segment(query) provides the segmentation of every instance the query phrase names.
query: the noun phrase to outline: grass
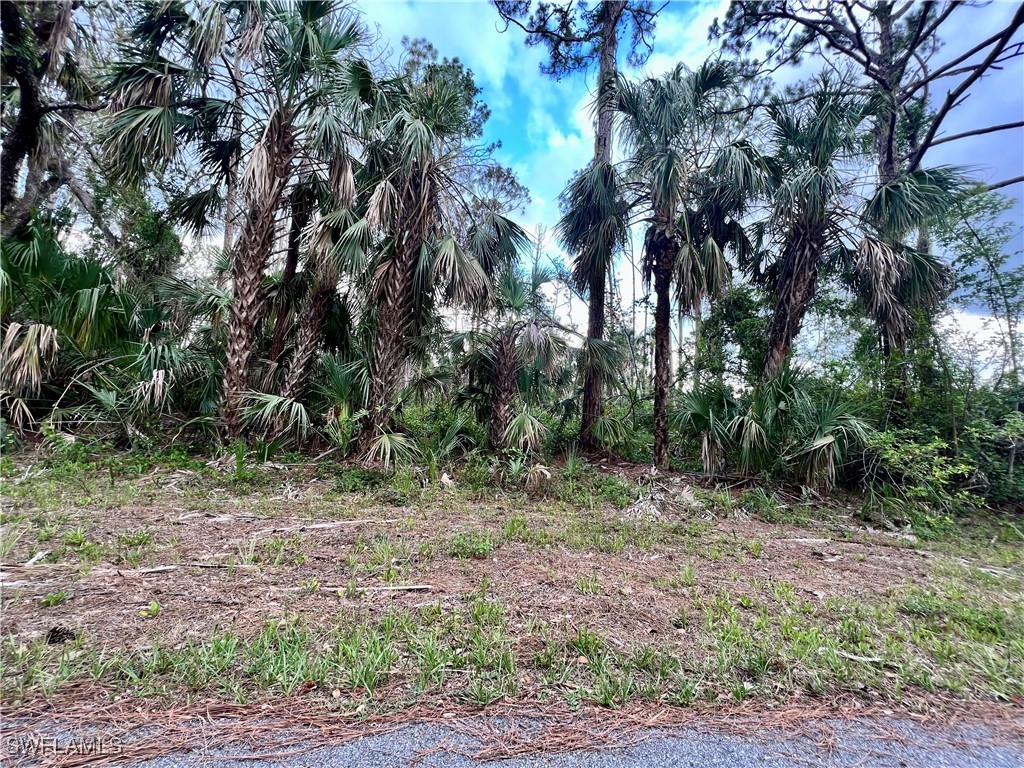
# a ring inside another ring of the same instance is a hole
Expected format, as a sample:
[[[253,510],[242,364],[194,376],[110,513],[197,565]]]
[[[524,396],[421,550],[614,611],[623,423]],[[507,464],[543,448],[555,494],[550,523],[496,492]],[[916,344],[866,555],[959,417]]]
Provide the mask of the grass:
[[[23,562],[45,548],[48,560],[68,568],[75,600],[58,581],[29,584],[4,606],[33,632],[8,633],[0,643],[3,700],[15,704],[90,681],[115,695],[157,697],[172,702],[203,695],[247,703],[280,696],[322,697],[325,706],[360,712],[398,710],[420,701],[454,701],[483,706],[506,699],[551,700],[619,707],[637,700],[689,705],[702,701],[784,701],[797,694],[826,698],[854,694],[889,702],[931,691],[967,699],[1014,700],[1024,696],[1024,544],[1012,526],[981,526],[929,543],[928,572],[921,576],[921,557],[897,540],[838,535],[815,520],[826,513],[790,509],[761,488],[738,497],[710,490],[699,495],[719,521],[672,515],[657,521],[632,520],[621,512],[639,492],[623,477],[603,474],[578,458],[552,482],[530,493],[514,487],[457,482],[453,490],[422,486],[413,473],[390,475],[323,463],[304,476],[232,466],[218,474],[201,462],[181,467],[177,495],[141,475],[163,465],[89,457],[52,463],[22,482],[25,470],[10,473],[2,491],[15,505],[4,515],[4,561]],[[160,587],[126,606],[99,603],[88,587],[89,570],[205,561],[216,567],[161,573]],[[842,544],[842,570],[815,555],[814,545],[785,544],[800,537]],[[64,644],[48,644],[44,634],[57,620],[84,630]],[[314,528],[318,522],[390,519],[389,523]],[[215,515],[247,518],[223,528],[206,521]],[[402,591],[418,583],[436,587],[429,593]],[[809,526],[805,535],[773,525]],[[175,519],[182,509],[201,513],[184,521]],[[136,626],[137,637],[109,628]],[[405,505],[398,515],[388,509],[397,499]],[[186,616],[188,633],[173,635]]]
[[[253,638],[225,631],[181,648],[161,647],[111,654],[93,649],[17,644],[9,638],[2,652],[8,673],[4,694],[9,700],[34,692],[49,695],[75,680],[94,680],[131,695],[182,695],[188,691],[213,690],[243,701],[266,695],[292,695],[310,690],[337,691],[349,701],[369,699],[384,708],[406,705],[419,696],[441,692],[482,706],[517,694],[527,677],[537,677],[570,702],[592,701],[605,706],[620,706],[638,698],[679,704],[724,696],[737,701],[800,690],[817,696],[834,689],[900,692],[911,688],[958,693],[974,691],[1006,700],[1020,695],[1021,629],[1003,612],[990,608],[967,611],[951,606],[948,598],[920,592],[883,606],[848,603],[813,609],[786,593],[745,602],[725,589],[706,601],[701,619],[680,619],[681,629],[700,623],[699,644],[682,657],[650,643],[637,643],[624,650],[613,647],[601,632],[582,625],[558,641],[549,626],[514,644],[502,605],[484,596],[471,596],[463,611],[388,612],[377,622],[353,622],[338,614],[334,628],[325,631],[296,619],[267,623]],[[532,655],[516,649],[531,643],[542,649]],[[943,627],[952,629],[961,642],[952,646]],[[989,651],[1006,643],[1003,661]]]
[[[41,607],[48,608],[56,607],[65,602],[68,598],[67,594],[63,591],[57,591],[59,592],[48,593],[39,603]]]
[[[493,552],[497,546],[495,541],[489,532],[481,531],[472,531],[456,534],[448,547],[448,553],[453,557],[460,559],[468,559],[472,558],[479,559],[485,558]]]
[[[579,592],[583,594],[599,594],[601,590],[597,575],[593,574],[578,576],[576,580],[576,587]]]

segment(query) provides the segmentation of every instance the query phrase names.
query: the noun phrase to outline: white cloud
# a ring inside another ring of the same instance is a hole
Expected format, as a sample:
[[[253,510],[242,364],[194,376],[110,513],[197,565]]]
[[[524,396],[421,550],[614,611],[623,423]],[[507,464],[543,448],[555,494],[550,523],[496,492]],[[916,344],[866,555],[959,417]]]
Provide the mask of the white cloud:
[[[484,89],[484,98],[495,114],[504,113],[513,107],[512,100],[505,91],[511,80],[526,86],[528,74],[535,74],[544,53],[539,49],[525,47],[521,36],[514,29],[503,33],[498,14],[488,3],[478,0],[427,2],[412,0],[379,0],[362,6],[367,22],[379,27],[383,43],[390,45],[396,63],[401,54],[402,37],[425,38],[433,43],[442,56],[457,57],[473,71],[478,84]]]
[[[681,61],[691,68],[698,66],[713,53],[707,39],[708,31],[715,19],[724,17],[731,0],[710,0],[710,2],[689,3],[672,3],[657,17],[653,45],[653,52],[643,68],[648,74],[659,75],[674,68]]]

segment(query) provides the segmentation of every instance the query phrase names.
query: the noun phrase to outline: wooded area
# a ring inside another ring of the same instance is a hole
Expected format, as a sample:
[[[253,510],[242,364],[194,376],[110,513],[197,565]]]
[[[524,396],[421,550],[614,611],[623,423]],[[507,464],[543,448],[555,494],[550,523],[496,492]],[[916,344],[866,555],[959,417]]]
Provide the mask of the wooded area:
[[[583,73],[592,87],[593,159],[564,181],[556,226],[525,219],[530,193],[487,128],[491,110],[469,64],[425,37],[385,40],[374,30],[374,5],[328,0],[136,0],[130,3],[3,1],[0,312],[0,442],[4,480],[3,576],[21,591],[4,602],[16,622],[4,642],[4,696],[24,703],[80,678],[165,693],[178,687],[246,701],[254,687],[290,694],[306,679],[369,699],[408,662],[417,693],[446,690],[465,671],[459,698],[482,704],[551,686],[571,699],[620,705],[636,694],[678,704],[790,692],[936,690],[1003,701],[1022,696],[1020,574],[1024,500],[1024,218],[1021,167],[943,165],[935,156],[975,136],[1024,137],[1024,119],[997,118],[975,95],[981,82],[1022,93],[1024,5],[1014,5],[985,36],[963,34],[992,8],[965,2],[734,2],[707,32],[709,59],[646,71],[666,8],[646,0],[566,3],[499,1],[464,11],[545,56],[535,88],[556,89]],[[59,660],[48,627],[60,604],[77,616],[68,637],[153,645],[110,662]],[[247,606],[272,605],[267,615],[320,617],[325,594],[340,600],[362,629],[329,627],[330,658],[300,624],[245,625]],[[228,643],[222,686],[177,645],[158,664],[154,626],[181,642],[174,606],[203,634],[208,662]],[[618,594],[623,605],[562,626],[558,591],[572,593],[577,618]],[[635,656],[648,625],[686,648]],[[419,591],[467,596],[428,621]],[[533,599],[511,641],[503,609]],[[292,642],[302,668],[263,668]],[[931,573],[912,549],[925,540],[941,552]],[[479,636],[479,664],[460,638],[466,621]],[[964,635],[962,653],[942,646],[940,626]],[[706,616],[706,634],[682,640],[691,616]],[[797,590],[752,567],[769,561]],[[754,633],[718,635],[724,621]],[[125,588],[135,602],[103,602]]]

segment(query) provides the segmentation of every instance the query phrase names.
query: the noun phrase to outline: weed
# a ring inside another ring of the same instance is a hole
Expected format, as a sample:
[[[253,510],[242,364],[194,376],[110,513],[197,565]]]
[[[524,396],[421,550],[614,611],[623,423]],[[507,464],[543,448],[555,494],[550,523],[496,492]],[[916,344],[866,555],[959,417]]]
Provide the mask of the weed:
[[[62,541],[66,546],[74,548],[82,548],[87,542],[85,531],[81,528],[77,528],[65,532]]]
[[[258,558],[256,552],[258,546],[258,542],[255,538],[245,541],[240,541],[237,546],[240,564],[247,566],[251,566],[257,563]]]
[[[590,662],[594,662],[598,660],[604,649],[604,639],[599,635],[590,631],[584,624],[577,629],[577,633],[570,641],[571,646],[575,649],[577,653],[584,657]]]
[[[42,607],[55,607],[65,602],[68,598],[67,594],[63,591],[57,591],[59,592],[49,593],[43,597],[39,604]]]
[[[457,534],[449,544],[448,551],[451,556],[461,559],[484,559],[495,549],[495,543],[490,533],[472,531]]]
[[[530,528],[528,520],[524,515],[517,515],[510,516],[503,524],[503,535],[505,539],[516,541],[529,541]]]
[[[0,558],[7,558],[17,545],[24,533],[24,529],[14,527],[6,522],[0,529]]]
[[[138,530],[132,531],[117,536],[117,541],[120,547],[143,547],[149,545],[152,540],[150,533],[142,528]]]
[[[333,660],[334,668],[341,672],[347,686],[354,691],[364,691],[371,695],[387,677],[396,658],[396,650],[381,629],[358,625],[348,630],[338,639]]]
[[[595,574],[577,576],[576,583],[576,587],[578,591],[584,594],[598,594],[600,591],[600,585]]]

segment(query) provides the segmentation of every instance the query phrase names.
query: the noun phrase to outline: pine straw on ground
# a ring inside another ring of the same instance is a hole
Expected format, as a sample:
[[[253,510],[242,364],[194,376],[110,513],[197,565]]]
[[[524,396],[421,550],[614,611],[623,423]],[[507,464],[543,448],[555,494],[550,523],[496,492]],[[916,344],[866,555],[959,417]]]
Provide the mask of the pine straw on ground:
[[[694,594],[713,595],[725,585],[736,594],[757,597],[754,583],[792,583],[807,600],[880,597],[890,586],[928,582],[932,553],[899,546],[900,539],[867,533],[862,524],[837,533],[835,516],[827,529],[764,523],[755,519],[719,519],[702,512],[670,511],[654,528],[622,519],[622,511],[606,508],[583,513],[557,503],[527,503],[515,498],[472,501],[440,494],[417,506],[388,507],[356,495],[343,501],[322,501],[323,485],[315,481],[261,498],[235,498],[212,491],[207,499],[180,499],[173,507],[143,499],[138,502],[75,509],[50,543],[36,544],[27,535],[3,565],[2,584],[21,599],[5,601],[4,630],[21,642],[46,636],[56,624],[85,638],[90,646],[130,651],[148,647],[155,636],[168,646],[230,626],[240,634],[255,633],[269,620],[289,616],[321,622],[325,614],[358,613],[373,621],[389,610],[420,607],[426,603],[458,604],[486,579],[490,595],[506,603],[511,615],[569,628],[584,620],[590,630],[605,634],[612,643],[643,639],[686,648],[692,637],[672,624],[682,611],[692,610]],[[83,564],[77,551],[67,547],[58,563],[30,562],[34,549],[58,549],[63,532],[76,526],[105,550],[99,563]],[[454,536],[464,532],[488,534],[499,546],[481,558],[456,559],[447,550]],[[554,533],[550,544],[502,540],[502,524],[513,514],[525,516],[532,530]],[[153,542],[136,566],[126,564],[117,536],[133,530],[145,530]],[[391,579],[369,562],[376,541],[387,540],[398,552]],[[696,591],[664,586],[688,566],[696,571]],[[40,600],[61,591],[67,598],[57,609],[40,608]],[[596,594],[582,594],[576,582],[591,575],[597,579]],[[261,548],[275,542],[285,548],[279,563]],[[620,528],[627,539],[617,552],[611,540]],[[638,547],[632,537],[647,530],[651,540]],[[157,616],[142,615],[154,600],[161,606]],[[260,560],[254,565],[243,562],[251,546]],[[354,576],[348,556],[361,561]],[[399,590],[404,584],[428,589]],[[754,541],[760,548],[756,556],[749,548]]]
[[[868,707],[857,699],[837,700],[830,704],[783,704],[768,709],[762,704],[685,708],[638,702],[613,712],[593,705],[573,711],[560,703],[504,702],[485,708],[419,705],[401,712],[363,717],[326,711],[312,701],[296,698],[253,705],[239,705],[213,701],[161,710],[142,700],[102,701],[102,694],[85,685],[63,699],[58,710],[44,702],[23,708],[3,726],[7,748],[43,734],[69,734],[47,757],[51,768],[115,765],[170,756],[202,755],[208,763],[238,759],[279,761],[414,725],[439,725],[451,733],[439,743],[425,747],[410,758],[413,765],[432,754],[442,752],[482,761],[629,747],[665,731],[682,728],[780,742],[801,737],[828,754],[841,733],[855,727],[877,741],[909,744],[909,737],[899,721],[909,721],[925,732],[932,745],[963,746],[962,729],[971,728],[971,746],[1024,743],[1024,710],[1018,707],[963,702],[934,696],[915,698],[913,709]],[[59,746],[96,733],[117,748],[98,754],[63,753]],[[14,765],[34,765],[31,755],[8,754]]]
[[[539,649],[531,622],[567,636],[584,626],[620,653],[647,642],[678,658],[698,649],[701,626],[679,626],[678,618],[728,588],[734,598],[765,598],[773,585],[792,584],[802,600],[819,609],[831,598],[884,602],[892,588],[929,588],[937,562],[962,563],[1019,584],[1019,556],[1011,570],[909,546],[905,537],[873,531],[834,505],[827,518],[802,524],[764,523],[747,512],[687,504],[693,479],[676,476],[659,481],[669,498],[649,519],[607,504],[568,503],[554,492],[471,495],[459,489],[411,493],[400,506],[386,492],[338,493],[330,480],[292,474],[250,493],[178,470],[116,483],[102,474],[49,495],[18,495],[8,508],[25,530],[2,564],[3,633],[13,645],[72,637],[85,648],[131,654],[201,642],[223,629],[250,638],[275,619],[292,618],[314,629],[336,627],[343,618],[374,624],[391,612],[438,606],[445,612],[463,611],[484,582],[488,598],[502,603],[515,658],[531,659]],[[405,708],[387,714],[341,713],[320,695],[282,697],[269,690],[257,691],[246,706],[207,697],[202,704],[176,707],[85,683],[68,683],[44,703],[32,697],[6,708],[5,741],[39,733],[90,732],[123,739],[121,755],[62,755],[55,766],[95,765],[205,749],[209,745],[276,758],[418,723],[442,723],[475,743],[447,742],[442,748],[482,759],[630,744],[660,727],[691,726],[762,735],[764,728],[797,728],[826,745],[836,717],[868,721],[899,712],[873,689],[854,697],[763,699],[737,707],[720,695],[712,707],[679,708],[635,700],[613,714],[589,705],[572,712],[561,696],[524,668],[516,700],[480,710],[461,705],[450,680],[437,691],[409,700],[408,680],[396,682],[394,701]],[[980,723],[1020,738],[1021,707],[942,699],[907,688],[898,706],[927,723]],[[451,548],[458,535],[489,536],[495,548],[476,557],[455,557]],[[525,517],[528,536],[505,536],[504,525],[513,516]],[[143,530],[149,543],[134,549],[122,537]],[[80,532],[92,548],[68,544],[70,534]],[[382,542],[390,548],[387,563],[373,560]],[[516,718],[509,728],[496,726],[490,716]],[[52,608],[41,603],[58,592],[66,599]],[[595,580],[596,588],[581,589],[583,578]]]

